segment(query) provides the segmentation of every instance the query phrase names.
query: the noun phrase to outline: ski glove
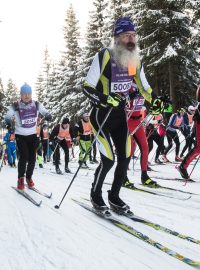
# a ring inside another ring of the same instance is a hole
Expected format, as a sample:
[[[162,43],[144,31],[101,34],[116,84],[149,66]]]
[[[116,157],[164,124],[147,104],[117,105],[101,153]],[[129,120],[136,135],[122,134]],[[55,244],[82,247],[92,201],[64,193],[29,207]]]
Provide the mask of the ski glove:
[[[156,115],[160,114],[163,110],[164,107],[162,106],[164,106],[162,101],[160,100],[162,99],[157,98],[153,100],[150,108],[150,113],[154,115]]]
[[[123,98],[120,94],[116,93],[112,93],[108,96],[107,100],[107,104],[112,107],[120,109],[125,107],[125,103],[126,103],[125,99],[123,99]]]
[[[52,118],[51,114],[47,113],[45,116],[45,120],[49,122],[50,120],[51,122]]]

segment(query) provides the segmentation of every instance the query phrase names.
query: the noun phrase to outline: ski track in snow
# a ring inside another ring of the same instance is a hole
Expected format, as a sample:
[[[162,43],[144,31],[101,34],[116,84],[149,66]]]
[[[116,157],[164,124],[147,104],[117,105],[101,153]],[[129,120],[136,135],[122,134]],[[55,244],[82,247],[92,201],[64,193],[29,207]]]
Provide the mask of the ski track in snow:
[[[16,185],[17,175],[17,170],[4,166],[0,174],[1,187],[0,192],[0,214],[1,218],[0,227],[0,261],[2,270],[106,270],[133,270],[170,270],[174,269],[185,270],[193,269],[185,264],[127,233],[117,228],[112,224],[75,204],[71,199],[83,200],[83,198],[89,199],[90,190],[97,164],[88,163],[92,170],[81,169],[60,208],[56,210],[54,206],[59,203],[74,175],[70,174],[58,175],[54,173],[54,167],[48,162],[43,170],[36,167],[33,178],[38,189],[47,193],[53,192],[52,198],[48,199],[30,190],[27,192],[37,200],[43,200],[41,207],[35,206],[11,188],[12,185]],[[200,201],[200,195],[192,195],[191,199],[183,201],[130,190],[121,188],[121,198],[128,203],[135,214],[173,230],[200,239],[200,213],[199,209]],[[192,259],[200,261],[200,246],[144,225],[114,214],[119,219],[145,234],[154,240]],[[155,179],[158,183],[164,186],[171,187],[200,194],[200,183],[189,183],[185,186],[181,182],[169,180]],[[149,175],[164,176],[171,178],[180,176],[176,169],[171,165],[153,166],[158,172],[150,172]],[[136,170],[133,174],[131,165],[127,175],[138,187],[140,183],[140,167],[138,161],[135,166]],[[187,196],[187,194],[166,190],[151,190],[179,197]],[[68,165],[74,174],[78,167],[77,159],[73,159]],[[192,175],[193,180],[200,181],[199,174],[200,164],[199,162]],[[105,179],[107,183],[113,181],[114,166]],[[107,191],[111,186],[103,185],[103,197],[107,203]],[[64,163],[62,155],[61,168],[63,170]],[[173,154],[169,157],[173,160]],[[193,165],[189,169],[190,172]]]

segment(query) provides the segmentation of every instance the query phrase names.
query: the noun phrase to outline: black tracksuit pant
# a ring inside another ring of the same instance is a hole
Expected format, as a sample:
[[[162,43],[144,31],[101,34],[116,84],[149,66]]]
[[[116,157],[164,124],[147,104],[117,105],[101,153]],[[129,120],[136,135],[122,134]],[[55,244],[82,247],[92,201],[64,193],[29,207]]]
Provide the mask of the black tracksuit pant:
[[[173,142],[172,142],[173,140],[176,145],[175,153],[177,157],[178,153],[179,155],[180,145],[179,136],[177,132],[172,132],[174,131],[167,130],[166,133],[167,138],[168,142],[168,146],[165,149],[164,154],[167,155],[167,154],[172,147],[173,146]]]
[[[54,160],[55,162],[55,166],[58,167],[59,165],[60,157],[59,146],[64,150],[65,156],[65,168],[68,168],[69,158],[69,151],[67,143],[65,139],[61,140],[60,141],[57,146],[57,148],[55,142],[52,146],[51,144],[51,148],[54,153],[55,160]],[[55,148],[55,146],[56,147],[56,151]],[[54,151],[55,150],[55,153]]]
[[[27,179],[31,179],[35,165],[36,158],[36,154],[38,143],[38,139],[36,134],[25,136],[16,134],[16,140],[18,151],[19,156],[18,167],[18,178],[26,176]]]
[[[159,158],[159,154],[160,156],[162,149],[163,151],[164,143],[164,136],[160,136],[156,130],[154,130],[150,135],[148,138],[148,142],[149,152],[150,153],[153,148],[153,142],[154,140],[157,145],[158,146],[156,150],[155,160]]]
[[[128,130],[127,124],[126,115],[124,110],[119,110],[113,109],[107,120],[102,128],[101,132],[97,138],[97,145],[100,151],[101,161],[95,172],[94,181],[92,185],[92,191],[95,193],[100,194],[104,180],[108,172],[114,164],[115,159],[115,155],[113,149],[113,142],[117,153],[117,163],[116,168],[114,174],[114,178],[113,183],[111,189],[111,194],[118,195],[123,182],[126,176],[128,166],[130,158],[130,151],[131,143],[130,136]],[[95,135],[97,133],[108,112],[108,109],[99,108],[93,107],[90,117],[90,121],[92,125]]]

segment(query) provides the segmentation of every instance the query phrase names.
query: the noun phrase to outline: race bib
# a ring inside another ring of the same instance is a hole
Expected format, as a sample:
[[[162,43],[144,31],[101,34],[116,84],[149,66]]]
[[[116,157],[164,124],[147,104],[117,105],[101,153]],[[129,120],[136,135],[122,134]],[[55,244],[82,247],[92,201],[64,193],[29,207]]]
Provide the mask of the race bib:
[[[111,85],[111,92],[128,92],[130,90],[132,83],[132,81],[128,81],[130,82],[112,82]]]
[[[37,123],[36,122],[36,118],[29,118],[27,119],[22,119],[21,123],[22,121],[22,126],[26,126],[29,125]]]

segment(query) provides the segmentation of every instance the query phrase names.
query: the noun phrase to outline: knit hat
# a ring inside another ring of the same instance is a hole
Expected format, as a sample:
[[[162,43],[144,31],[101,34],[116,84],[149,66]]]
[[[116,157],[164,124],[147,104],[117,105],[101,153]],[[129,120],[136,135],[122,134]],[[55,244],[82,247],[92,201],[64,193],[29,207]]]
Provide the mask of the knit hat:
[[[122,33],[129,31],[134,31],[134,32],[136,31],[136,27],[135,25],[129,17],[122,17],[118,19],[117,19],[115,23],[114,30],[114,36],[116,36]]]
[[[62,124],[69,124],[70,120],[69,122],[69,118],[65,117],[64,117],[62,121]]]
[[[193,111],[195,111],[195,107],[191,105],[188,107],[188,111],[191,113]]]
[[[21,85],[20,92],[21,96],[23,94],[32,94],[32,89],[26,82],[22,87]]]

